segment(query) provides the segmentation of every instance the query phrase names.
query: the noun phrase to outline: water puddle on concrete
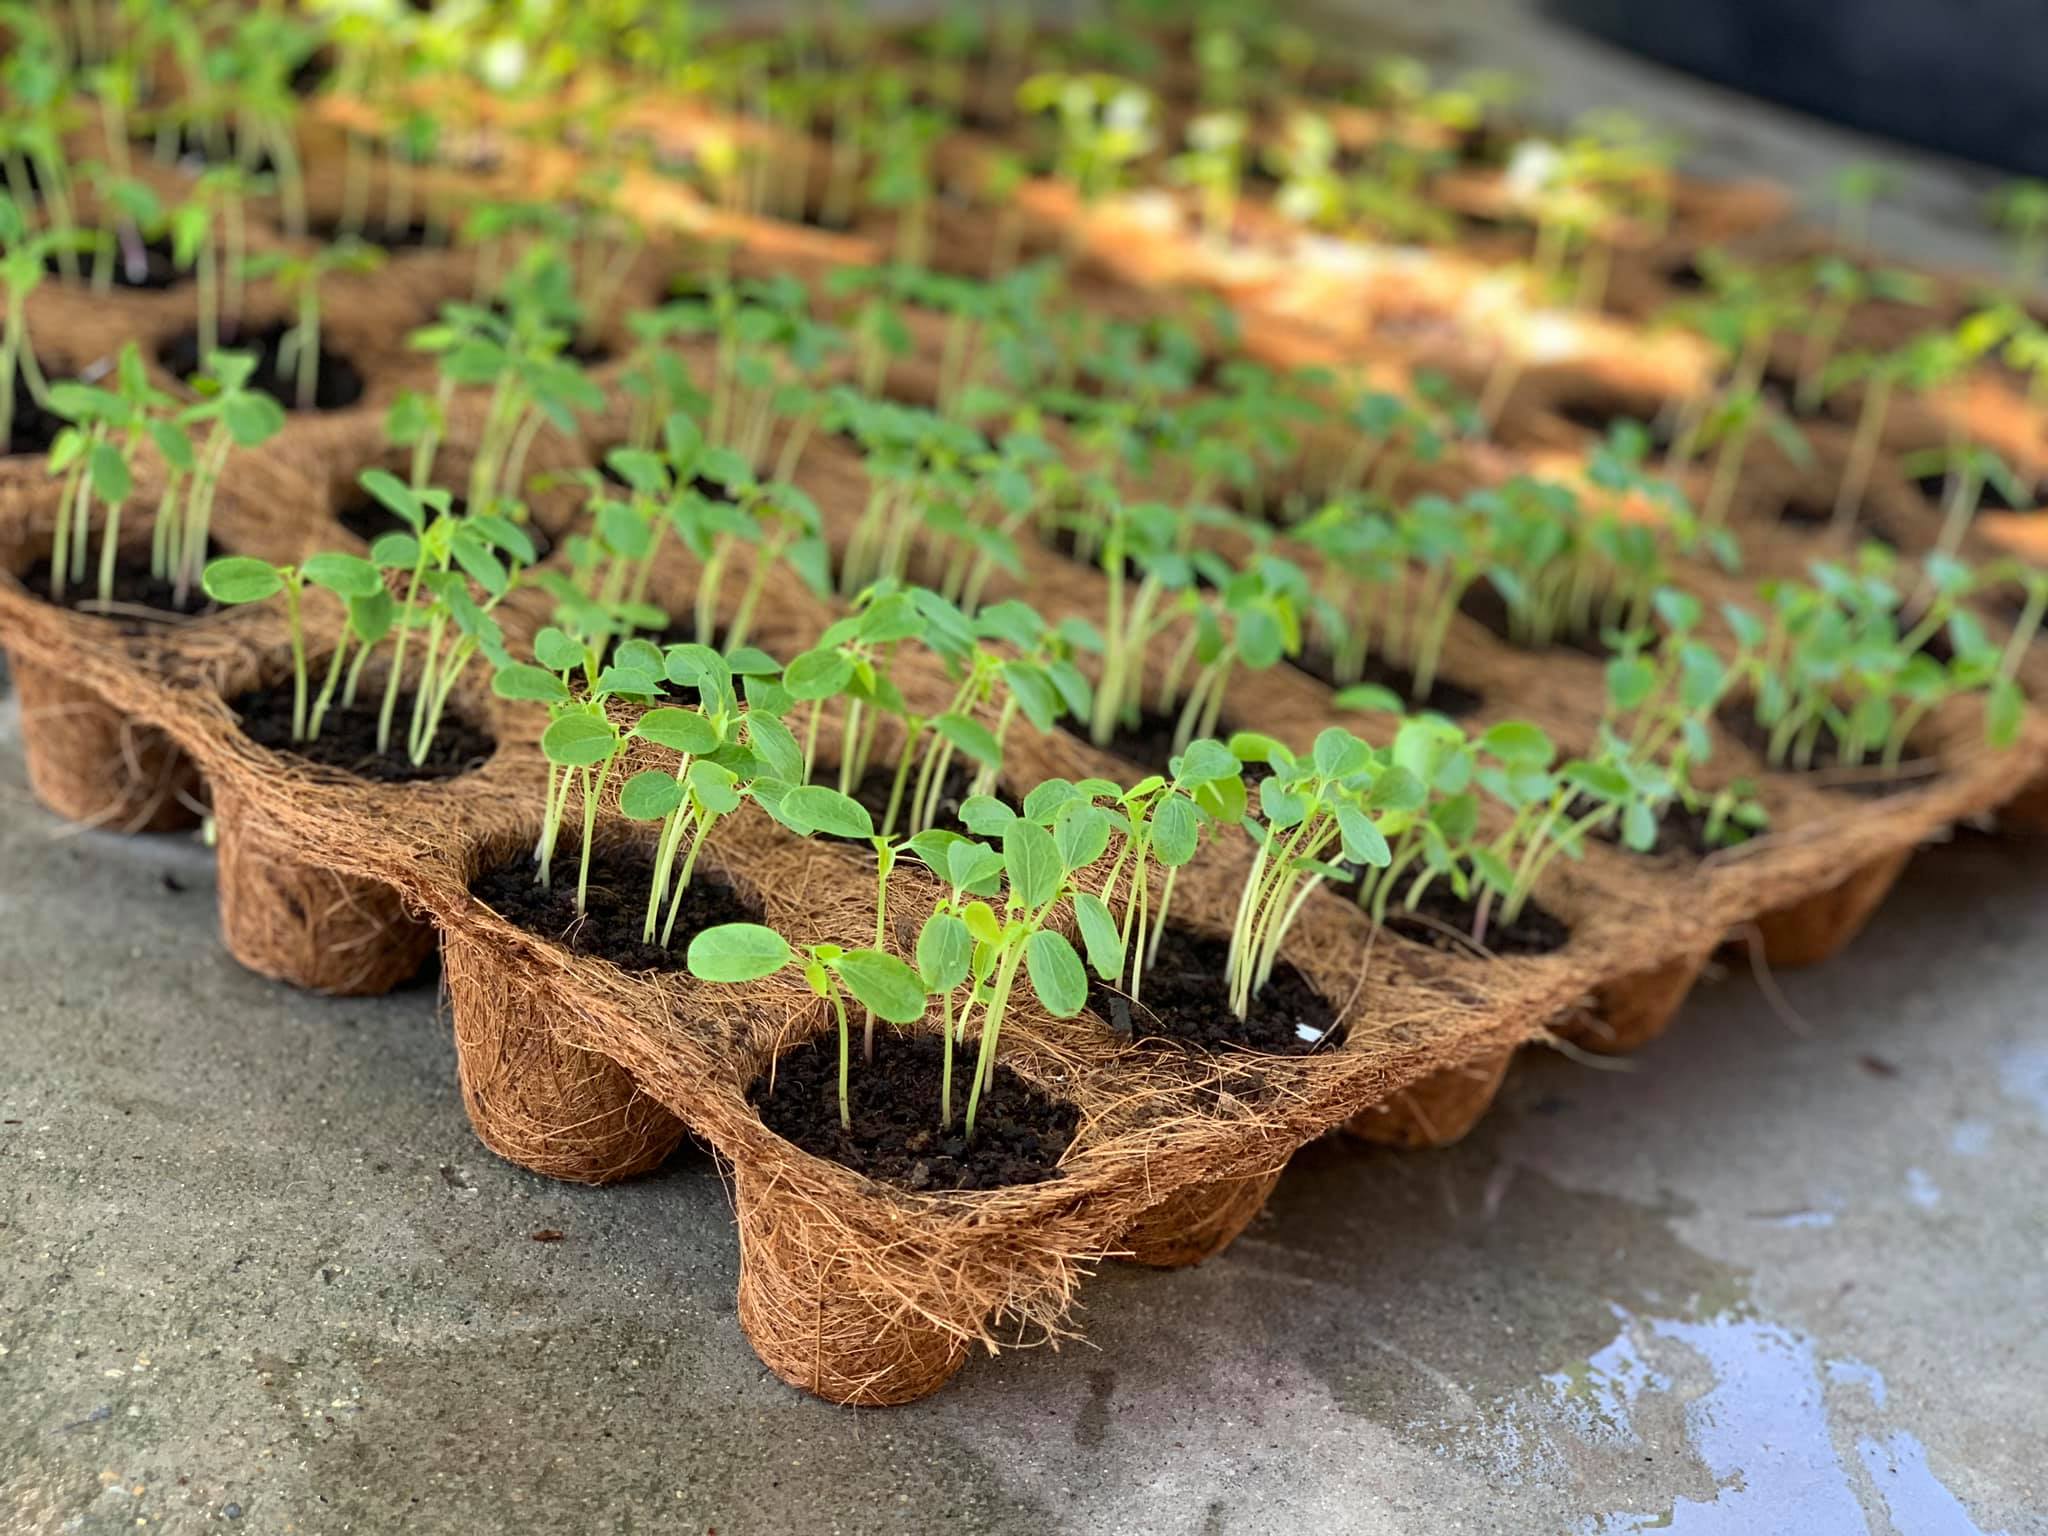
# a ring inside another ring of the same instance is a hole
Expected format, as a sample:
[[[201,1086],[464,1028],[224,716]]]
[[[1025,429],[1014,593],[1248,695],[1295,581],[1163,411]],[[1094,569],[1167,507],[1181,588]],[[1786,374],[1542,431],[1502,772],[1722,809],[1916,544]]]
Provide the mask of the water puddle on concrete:
[[[1845,1420],[1883,1419],[1887,1396],[1882,1376],[1861,1361],[1825,1358],[1812,1337],[1738,1307],[1712,1317],[1678,1318],[1626,1312],[1617,1307],[1617,1339],[1582,1368],[1548,1379],[1567,1405],[1564,1422],[1583,1434],[1575,1408],[1583,1408],[1599,1439],[1626,1436],[1647,1395],[1685,1390],[1680,1383],[1703,1369],[1709,1384],[1685,1404],[1684,1423],[1689,1446],[1714,1479],[1711,1497],[1679,1496],[1660,1509],[1619,1511],[1583,1521],[1580,1536],[1610,1536],[1653,1529],[1688,1536],[1751,1536],[1757,1532],[1864,1533],[1874,1531],[1870,1515],[1880,1507],[1899,1536],[1988,1536],[1929,1467],[1925,1447],[1908,1431],[1894,1426],[1858,1434]]]

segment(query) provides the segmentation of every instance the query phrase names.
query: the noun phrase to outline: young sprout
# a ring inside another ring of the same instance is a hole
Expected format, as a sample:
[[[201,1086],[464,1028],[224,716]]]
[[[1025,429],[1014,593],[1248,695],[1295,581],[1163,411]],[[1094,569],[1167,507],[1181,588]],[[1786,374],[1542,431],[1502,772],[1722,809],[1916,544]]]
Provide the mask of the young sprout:
[[[1196,192],[1203,236],[1217,243],[1227,242],[1235,226],[1249,124],[1241,111],[1218,110],[1199,114],[1188,124],[1186,147],[1166,164],[1169,177]]]
[[[1050,114],[1055,120],[1054,166],[1057,174],[1073,185],[1084,204],[1092,204],[1118,189],[1127,168],[1155,148],[1154,97],[1145,87],[1111,74],[1047,72],[1028,78],[1017,90],[1018,107],[1031,115]]]
[[[97,575],[97,600],[103,611],[112,603],[123,506],[132,490],[134,455],[146,439],[160,436],[169,425],[157,413],[167,413],[174,402],[149,384],[137,345],[125,345],[117,362],[112,391],[65,380],[51,388],[51,409],[71,423],[51,446],[50,473],[64,475],[53,538],[51,576],[52,599],[61,600],[67,581],[83,581],[90,533],[90,500],[97,496],[105,510]]]
[[[309,710],[309,681],[302,609],[303,593],[308,586],[325,589],[348,605],[371,599],[385,588],[376,566],[359,556],[323,551],[298,564],[275,565],[254,557],[224,556],[207,564],[201,582],[208,596],[225,606],[247,605],[283,594],[293,670],[292,742],[311,740],[317,733],[320,715]],[[322,707],[334,688],[343,648],[337,650],[322,692]]]
[[[1921,335],[1895,351],[1861,351],[1838,355],[1823,375],[1824,392],[1851,382],[1861,382],[1863,390],[1849,452],[1833,509],[1834,527],[1851,527],[1867,493],[1883,441],[1892,401],[1899,389],[1931,394],[1964,369],[1969,358],[1951,333],[1936,332]]]
[[[296,324],[283,336],[279,350],[279,371],[291,369],[294,379],[294,401],[299,410],[311,410],[316,403],[321,344],[321,284],[336,273],[362,275],[376,271],[386,258],[381,250],[357,240],[346,239],[302,257],[276,253],[260,257],[250,264],[251,276],[271,276],[296,311]]]
[[[1076,876],[1106,852],[1110,834],[1108,814],[1082,797],[1071,797],[1050,805],[1047,794],[1017,813],[995,800],[970,800],[962,815],[976,836],[992,838],[1000,849],[1001,893],[963,903],[958,914],[973,942],[964,1001],[955,1026],[958,1038],[965,1041],[970,1020],[978,1025],[979,1048],[963,1123],[967,1137],[973,1138],[981,1096],[993,1084],[999,1038],[1020,971],[1045,1010],[1056,1018],[1072,1018],[1087,1006],[1086,970],[1067,937],[1051,925],[1059,907],[1076,892]],[[990,864],[984,854],[969,853],[964,872],[977,873]],[[948,853],[946,880],[954,879],[956,854]],[[989,883],[986,879],[962,883],[963,892]],[[988,852],[990,845],[963,841]]]
[[[256,448],[283,430],[286,416],[274,398],[248,387],[258,362],[254,354],[221,352],[203,358],[203,371],[186,382],[199,399],[179,414],[175,424],[158,423],[150,431],[168,472],[154,529],[152,572],[171,581],[179,604],[202,575],[219,487],[233,450]],[[189,433],[200,431],[196,449]]]
[[[460,386],[488,389],[485,417],[474,450],[465,500],[470,513],[489,513],[518,498],[525,481],[525,463],[533,441],[550,425],[563,434],[575,433],[578,415],[602,408],[604,395],[573,360],[561,354],[567,335],[554,321],[545,290],[529,291],[512,299],[509,320],[472,305],[445,304],[440,323],[416,331],[410,341],[416,349],[439,354],[444,401]]]
[[[1368,744],[1339,727],[1320,732],[1309,755],[1298,759],[1276,740],[1248,733],[1233,736],[1229,750],[1242,761],[1266,763],[1273,771],[1259,786],[1258,818],[1245,817],[1244,824],[1259,846],[1245,881],[1231,935],[1225,980],[1231,1009],[1242,1020],[1270,977],[1284,940],[1314,890],[1331,878],[1344,879],[1347,871],[1331,861],[1333,854],[1353,864],[1382,868],[1391,854],[1379,818],[1411,802],[1416,790],[1404,773],[1390,772]]]
[[[1101,977],[1122,987],[1134,1002],[1140,1000],[1145,973],[1155,961],[1166,929],[1178,872],[1193,860],[1205,829],[1239,826],[1245,818],[1244,764],[1223,744],[1206,739],[1193,742],[1169,764],[1169,775],[1149,775],[1127,790],[1096,780],[1076,786],[1077,792],[1111,800],[1111,823],[1123,837],[1100,894],[1077,890],[1073,900],[1077,923],[1089,961]],[[1129,875],[1120,919],[1114,916],[1125,875]],[[1155,906],[1152,868],[1160,870]]]
[[[503,513],[474,511],[451,516],[449,493],[437,488],[418,492],[381,468],[360,474],[360,485],[408,530],[383,535],[371,548],[370,559],[381,570],[399,573],[400,594],[391,627],[395,637],[377,728],[377,751],[390,752],[408,648],[416,632],[421,638],[405,745],[407,759],[415,765],[425,762],[444,713],[466,668],[480,652],[495,660],[503,653],[502,637],[492,611],[511,593],[536,554],[525,530]]]
[[[1804,332],[1793,404],[1800,413],[1811,414],[1823,399],[1825,376],[1844,326],[1855,307],[1875,301],[1920,307],[1931,301],[1931,285],[1916,273],[1893,269],[1868,269],[1838,255],[1819,257],[1812,265],[1811,290],[1820,301],[1812,310]]]
[[[1263,149],[1263,167],[1280,182],[1273,203],[1280,216],[1315,231],[1334,231],[1344,223],[1350,208],[1349,186],[1340,165],[1338,136],[1328,117],[1318,112],[1299,109],[1289,114],[1280,135]]]
[[[30,400],[40,409],[50,410],[50,385],[39,362],[27,322],[28,295],[43,281],[49,256],[67,243],[55,232],[31,234],[24,214],[15,202],[0,195],[0,289],[4,289],[4,309],[0,309],[0,453],[8,452],[16,419],[18,382],[26,386]]]
[[[1877,201],[1896,186],[1898,178],[1893,170],[1883,165],[1865,162],[1844,167],[1830,178],[1826,193],[1835,210],[1835,236],[1841,246],[1852,253],[1868,249],[1872,211]]]
[[[258,180],[236,165],[211,166],[196,179],[191,198],[169,212],[173,262],[178,269],[195,273],[197,300],[196,351],[202,360],[218,350],[223,340],[232,341],[240,332],[248,273],[247,196],[258,189]]]
[[[834,943],[818,943],[795,951],[777,931],[755,923],[729,923],[705,929],[692,938],[685,961],[692,976],[713,983],[740,983],[764,979],[796,964],[813,993],[831,1006],[837,1024],[839,1045],[839,1108],[842,1127],[851,1131],[850,1084],[850,1039],[845,998],[849,993],[874,1015],[902,1025],[922,1020],[928,1005],[926,981],[903,959],[872,949],[850,949]],[[947,1113],[943,1123],[950,1125],[950,1036],[948,1032]]]
[[[1658,645],[1647,649],[1648,630],[1633,630],[1624,635],[1606,667],[1607,698],[1600,755],[1640,791],[1625,807],[1620,829],[1625,846],[1647,852],[1655,846],[1659,821],[1673,804],[1704,817],[1703,840],[1710,849],[1732,845],[1765,828],[1768,815],[1741,780],[1709,796],[1696,785],[1693,773],[1710,759],[1714,745],[1710,723],[1736,680],[1735,672],[1713,647],[1697,636],[1703,610],[1699,600],[1674,588],[1661,588],[1652,600],[1658,624]]]
[[[1943,479],[1942,524],[1936,547],[1944,556],[1954,556],[1980,507],[1985,487],[1994,489],[2013,507],[2028,505],[2033,499],[2003,458],[1992,449],[1954,438],[1944,445],[1904,455],[1900,466],[1913,479]]]
[[[1812,582],[1770,581],[1761,588],[1766,614],[1729,604],[1724,613],[1740,648],[1733,665],[1757,724],[1765,733],[1764,755],[1771,767],[1804,771],[1821,765],[1824,747],[1838,770],[1852,770],[1874,763],[1895,777],[1912,734],[1929,714],[1951,697],[1990,689],[1994,743],[2004,744],[2019,721],[1999,654],[1974,625],[1949,622],[1970,576],[1958,563],[1937,557],[1927,564],[1921,616],[1901,633],[1901,596],[1891,578],[1894,559],[1878,547],[1869,547],[1856,570],[1821,561],[1812,566]],[[1946,665],[1922,648],[1926,640],[1946,626],[1963,643]]]

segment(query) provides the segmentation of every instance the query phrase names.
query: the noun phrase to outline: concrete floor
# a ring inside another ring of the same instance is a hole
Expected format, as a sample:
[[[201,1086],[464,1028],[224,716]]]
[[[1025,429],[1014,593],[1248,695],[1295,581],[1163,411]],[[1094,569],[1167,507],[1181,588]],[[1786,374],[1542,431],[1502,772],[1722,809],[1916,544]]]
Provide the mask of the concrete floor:
[[[1974,838],[1925,854],[1864,940],[1830,968],[1783,978],[1784,1011],[1745,974],[1703,988],[1668,1038],[1613,1072],[1537,1055],[1520,1064],[1494,1116],[1455,1150],[1401,1157],[1334,1142],[1302,1153],[1266,1216],[1222,1259],[1178,1275],[1109,1266],[1084,1293],[1087,1343],[978,1361],[933,1402],[865,1415],[803,1399],[760,1368],[732,1318],[737,1253],[725,1189],[707,1157],[687,1153],[658,1178],[604,1192],[548,1184],[495,1160],[470,1138],[431,989],[368,1002],[309,999],[241,972],[216,944],[210,857],[194,841],[77,835],[27,797],[10,704],[0,711],[0,1533],[230,1527],[255,1531],[1535,1532],[1942,1536],[2048,1532],[2048,1211],[2039,1180],[2048,1141],[2048,880],[2036,848]],[[1691,130],[1706,164],[1812,182],[1869,146],[1574,40],[1509,0],[1342,0],[1450,57],[1540,72],[1549,109],[1631,101]],[[1903,210],[1880,220],[1879,236],[1906,253],[1982,262],[1970,173],[1912,158]]]

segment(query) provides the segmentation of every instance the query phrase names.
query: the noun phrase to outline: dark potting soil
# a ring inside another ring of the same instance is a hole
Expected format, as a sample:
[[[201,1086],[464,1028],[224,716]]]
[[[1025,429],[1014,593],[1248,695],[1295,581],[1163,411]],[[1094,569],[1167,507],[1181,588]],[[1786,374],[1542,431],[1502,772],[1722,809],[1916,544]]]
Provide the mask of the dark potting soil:
[[[1165,774],[1170,773],[1170,761],[1177,753],[1173,743],[1179,711],[1168,713],[1145,708],[1136,725],[1119,724],[1107,746],[1099,747],[1147,770]],[[1059,723],[1062,729],[1095,747],[1085,723],[1063,716]],[[1226,741],[1239,728],[1226,717],[1218,721],[1215,738]]]
[[[1491,582],[1483,579],[1471,585],[1459,605],[1459,611],[1505,643],[1525,651],[1571,650],[1604,662],[1612,653],[1600,635],[1597,624],[1590,628],[1571,626],[1555,631],[1547,647],[1521,646],[1513,636],[1506,601]]]
[[[249,386],[270,395],[287,410],[298,409],[296,369],[282,367],[282,342],[290,326],[282,321],[261,329],[223,338],[223,346],[240,351],[256,351],[260,357]],[[319,411],[339,410],[354,405],[364,394],[365,380],[353,362],[322,340],[312,408]],[[178,333],[158,347],[158,362],[177,378],[185,380],[200,370],[199,339],[195,328]]]
[[[217,133],[202,128],[196,124],[181,124],[176,127],[172,135],[175,145],[172,157],[178,164],[190,168],[241,163],[239,136],[232,127],[220,127]],[[255,176],[274,176],[277,166],[268,147],[258,151],[252,163],[243,165],[244,170]],[[153,158],[157,155],[157,136],[147,133],[133,140],[138,156]]]
[[[937,814],[931,824],[936,829],[971,835],[959,817],[960,808],[968,796],[975,774],[974,768],[955,759],[944,772]],[[883,824],[896,766],[891,764],[872,767],[855,790],[852,797],[869,811],[878,830]],[[1014,811],[1022,810],[1019,802],[998,783],[994,796]],[[915,789],[919,764],[914,762],[902,797],[906,803]],[[905,817],[905,809],[898,807],[899,834]]]
[[[90,566],[83,582],[68,585],[63,600],[64,608],[105,618],[117,624],[123,634],[141,634],[153,627],[173,624],[217,610],[218,606],[194,585],[179,602],[173,583],[153,573],[146,558],[134,557],[117,560],[110,596],[104,608],[99,597],[96,560]],[[21,578],[24,587],[32,597],[49,600],[51,562],[46,558],[36,561]],[[209,543],[208,559],[220,552]]]
[[[1404,701],[1409,712],[1433,712],[1456,720],[1475,712],[1484,701],[1482,695],[1440,675],[1434,678],[1425,696],[1416,698],[1414,672],[1377,656],[1369,656],[1360,677],[1350,683],[1337,681],[1329,653],[1325,649],[1306,650],[1290,664],[1335,690],[1362,685],[1383,686]]]
[[[1559,416],[1603,439],[1607,438],[1615,425],[1633,423],[1642,426],[1648,434],[1653,450],[1660,453],[1672,446],[1673,434],[1670,425],[1655,411],[1646,418],[1640,410],[1621,400],[1583,399],[1558,402],[1552,407]]]
[[[425,761],[415,766],[404,751],[405,723],[410,720],[415,695],[402,690],[395,705],[392,746],[381,753],[377,747],[377,730],[382,701],[381,680],[366,675],[354,704],[333,703],[322,722],[319,735],[310,741],[292,741],[293,686],[290,680],[245,692],[229,702],[245,734],[254,744],[374,783],[391,784],[452,779],[480,767],[496,749],[495,739],[479,724],[450,710],[444,714]],[[325,658],[309,663],[309,694],[316,695],[325,672]]]
[[[974,1140],[965,1138],[963,1119],[977,1051],[972,1041],[955,1047],[952,1126],[944,1130],[939,1122],[944,1048],[933,1036],[878,1032],[873,1062],[862,1060],[858,1015],[848,1018],[854,1033],[848,1082],[852,1129],[840,1124],[837,1034],[820,1035],[785,1054],[749,1090],[767,1128],[815,1156],[829,1159],[870,1177],[929,1192],[993,1189],[1039,1183],[1059,1176],[1058,1162],[1075,1135],[1079,1117],[1075,1106],[1042,1093],[998,1061],[993,1086],[979,1101]]]
[[[1247,1018],[1240,1020],[1228,1006],[1225,976],[1229,950],[1227,941],[1169,923],[1153,964],[1146,970],[1138,1001],[1090,973],[1089,1008],[1113,1031],[1122,1037],[1213,1051],[1235,1048],[1277,1055],[1303,1055],[1339,1044],[1344,1036],[1333,1008],[1294,965],[1281,960],[1264,988],[1253,999]]]
[[[1790,767],[1772,770],[1795,777],[1807,774],[1823,776],[1817,787],[1869,799],[1882,798],[1924,787],[1936,774],[1916,769],[1910,741],[1898,775],[1886,775],[1880,762],[1867,754],[1861,764],[1850,769],[1842,764],[1840,743],[1832,727],[1823,725],[1805,770]],[[1723,708],[1717,716],[1719,723],[1767,762],[1770,734],[1746,705],[1736,704]],[[1946,637],[1936,636],[1945,645]]]
[[[58,256],[45,257],[44,270],[50,277],[74,284],[77,289],[88,288],[102,259],[106,262],[111,284],[116,289],[140,291],[164,291],[189,280],[189,274],[178,269],[168,240],[139,241],[131,237],[119,238],[104,259],[98,252],[76,251],[76,279],[67,278]]]
[[[410,526],[359,485],[349,485],[342,490],[332,515],[341,526],[370,545],[389,533],[412,533]],[[529,520],[520,525],[532,543],[537,559],[545,557],[553,547],[553,541],[542,528]],[[467,499],[457,496],[450,500],[450,515],[460,516],[466,511]]]
[[[47,453],[68,423],[61,417],[36,402],[18,366],[14,378],[13,408],[7,436],[0,448],[6,455],[39,455]]]
[[[1093,571],[1103,571],[1100,546],[1085,555],[1080,551],[1077,528],[1063,524],[1041,539],[1044,545],[1064,558]],[[1125,580],[1130,583],[1142,581],[1144,574],[1143,570],[1135,560],[1126,555],[1123,562]]]
[[[1623,844],[1618,821],[1611,821],[1595,829],[1590,835],[1638,857],[1649,858],[1679,855],[1700,859],[1735,844],[1714,844],[1707,839],[1708,813],[1674,800],[1666,805],[1658,822],[1655,840],[1648,850],[1632,849]],[[1578,800],[1573,803],[1569,814],[1582,817],[1594,808],[1589,802]]]
[[[348,237],[387,251],[422,248],[447,242],[437,231],[422,220],[416,219],[402,226],[372,217],[352,228],[345,227],[341,218],[314,218],[308,221],[308,234],[327,245]]]
[[[670,946],[642,942],[642,934],[653,877],[652,850],[638,846],[598,845],[593,851],[583,912],[576,911],[581,823],[573,816],[564,820],[547,887],[539,886],[529,851],[475,876],[469,892],[521,930],[562,945],[574,955],[605,960],[629,972],[682,972],[690,939],[700,930],[727,922],[761,922],[762,913],[729,885],[698,870],[683,895]],[[659,918],[665,925],[668,915],[665,903]]]
[[[1833,527],[1835,519],[1833,505],[1803,498],[1794,498],[1783,504],[1777,514],[1778,521],[1786,527],[1817,533],[1826,532]],[[1857,511],[1850,526],[1859,539],[1880,543],[1896,550],[1898,541],[1885,525],[1866,507]]]
[[[1530,956],[1548,954],[1564,948],[1571,934],[1566,923],[1530,899],[1513,924],[1502,924],[1497,897],[1491,905],[1484,934],[1475,939],[1477,902],[1459,898],[1448,886],[1439,881],[1428,888],[1417,912],[1390,912],[1385,926],[1400,936],[1442,952],[1455,955]]]
[[[2038,513],[2048,508],[2048,482],[2020,482],[2017,488],[2023,492],[2020,502],[2016,504],[1996,485],[1986,479],[1979,488],[1976,512],[2011,512]],[[1936,512],[1945,512],[1949,493],[1946,472],[1937,472],[1913,478],[1913,483]]]

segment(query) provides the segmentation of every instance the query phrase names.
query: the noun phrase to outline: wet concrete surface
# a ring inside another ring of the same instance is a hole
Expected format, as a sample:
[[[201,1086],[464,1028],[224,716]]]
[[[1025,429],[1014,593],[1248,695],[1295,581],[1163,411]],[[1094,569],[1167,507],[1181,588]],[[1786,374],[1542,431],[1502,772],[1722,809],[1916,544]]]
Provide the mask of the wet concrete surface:
[[[738,1257],[725,1184],[703,1153],[686,1152],[658,1177],[608,1191],[553,1185],[495,1160],[469,1137],[432,985],[374,1001],[308,998],[240,971],[216,944],[210,855],[192,838],[124,839],[63,828],[27,797],[10,705],[0,741],[0,1530],[505,1531],[1385,1532],[2024,1533],[2048,1531],[2043,1162],[2048,1133],[2048,911],[2039,846],[1973,838],[1925,853],[1870,932],[1835,965],[1783,978],[1784,1012],[1744,973],[1707,984],[1665,1039],[1613,1071],[1536,1053],[1519,1064],[1496,1112],[1460,1147],[1405,1156],[1331,1140],[1301,1154],[1266,1215],[1221,1259],[1174,1275],[1110,1264],[1083,1292],[1087,1342],[976,1361],[936,1400],[862,1415],[802,1398],[760,1368],[732,1317]]]

